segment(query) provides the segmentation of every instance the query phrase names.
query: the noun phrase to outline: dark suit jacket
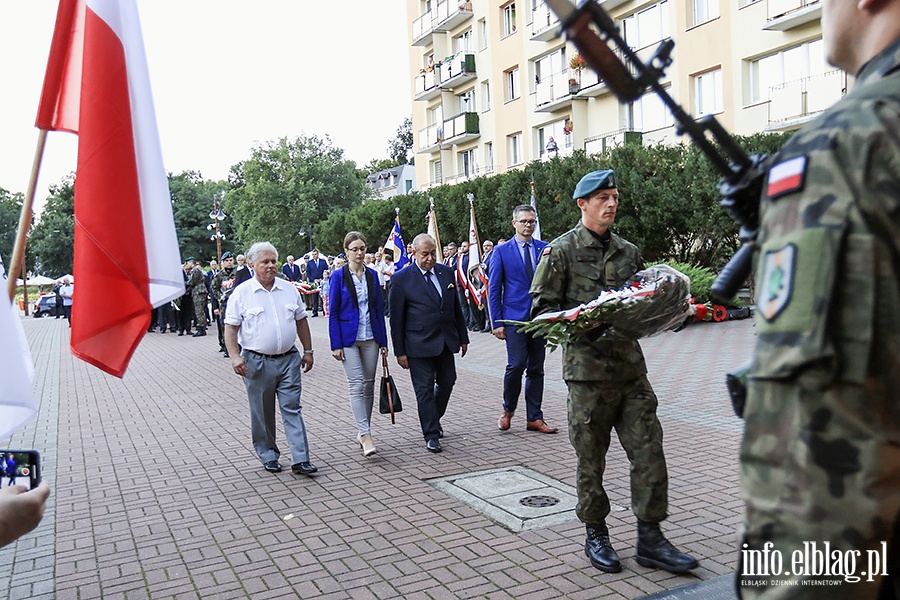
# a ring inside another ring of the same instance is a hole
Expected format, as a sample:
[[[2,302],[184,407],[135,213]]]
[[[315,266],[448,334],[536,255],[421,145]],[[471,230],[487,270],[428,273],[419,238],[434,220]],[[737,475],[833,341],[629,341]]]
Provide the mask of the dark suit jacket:
[[[328,268],[327,261],[321,257],[315,260],[308,260],[306,266],[306,273],[308,281],[312,282],[323,278],[324,272]]]
[[[282,272],[289,281],[299,281],[301,277],[301,271],[299,265],[293,264],[285,263],[281,270]]]
[[[527,277],[523,258],[519,251],[518,242],[514,238],[492,249],[489,270],[489,302],[493,328],[504,326],[500,321],[505,319],[520,321],[526,321],[530,319],[532,299],[529,293],[531,282]],[[540,240],[532,240],[533,269],[536,269],[538,260],[543,250],[548,244]]]
[[[433,285],[426,280],[417,266],[412,264],[396,273],[391,279],[390,294],[391,333],[395,356],[406,356],[414,358],[438,357],[447,348],[453,353],[458,353],[462,344],[469,344],[468,333],[457,293],[454,269],[438,263],[433,269],[437,276],[442,290],[442,297],[439,303],[435,292],[429,291],[426,285]]]
[[[240,268],[236,268],[235,273],[235,286],[253,278],[253,275],[249,267],[245,265],[244,267]]]

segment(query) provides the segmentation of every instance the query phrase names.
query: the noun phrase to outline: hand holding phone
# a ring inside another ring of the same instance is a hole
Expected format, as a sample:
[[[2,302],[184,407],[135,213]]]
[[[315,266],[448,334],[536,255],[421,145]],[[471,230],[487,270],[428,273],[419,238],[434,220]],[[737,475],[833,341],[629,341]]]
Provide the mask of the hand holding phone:
[[[0,490],[0,547],[8,544],[34,529],[41,521],[44,511],[46,501],[50,493],[49,486],[45,483],[40,483],[37,487],[29,491],[22,491],[21,487],[15,486],[8,486]]]

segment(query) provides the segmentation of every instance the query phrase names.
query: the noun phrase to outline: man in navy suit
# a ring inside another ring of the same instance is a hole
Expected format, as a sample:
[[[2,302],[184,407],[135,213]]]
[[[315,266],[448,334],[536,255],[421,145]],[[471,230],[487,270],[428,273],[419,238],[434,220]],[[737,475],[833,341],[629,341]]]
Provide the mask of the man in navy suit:
[[[526,321],[530,319],[532,301],[529,291],[537,260],[547,243],[533,238],[536,221],[536,213],[530,205],[519,205],[514,209],[512,223],[516,231],[515,237],[493,249],[489,271],[489,302],[493,336],[506,341],[508,360],[504,379],[503,402],[503,412],[498,421],[498,428],[504,431],[510,429],[512,416],[516,410],[524,372],[525,376],[526,429],[543,433],[557,433],[557,428],[548,426],[544,420],[542,410],[542,398],[544,379],[545,342],[543,338],[519,332],[518,327],[502,321]]]
[[[392,277],[390,293],[391,319],[391,333],[394,351],[398,364],[409,371],[416,396],[419,418],[427,450],[436,454],[442,450],[439,439],[443,434],[440,420],[445,413],[456,377],[454,354],[461,350],[461,357],[465,356],[469,342],[466,325],[456,290],[454,269],[436,262],[436,242],[429,234],[419,234],[413,241],[414,265],[397,271]]]
[[[306,271],[307,279],[310,283],[316,282],[320,287],[323,279],[324,273],[328,268],[327,261],[319,257],[318,249],[314,249],[311,254],[311,258],[307,262],[307,267]],[[312,312],[312,317],[317,317],[321,301],[321,293],[311,294]]]
[[[286,262],[282,267],[282,273],[289,281],[294,282],[299,281],[301,277],[301,271],[299,266],[294,263],[295,258],[291,255],[287,255]]]

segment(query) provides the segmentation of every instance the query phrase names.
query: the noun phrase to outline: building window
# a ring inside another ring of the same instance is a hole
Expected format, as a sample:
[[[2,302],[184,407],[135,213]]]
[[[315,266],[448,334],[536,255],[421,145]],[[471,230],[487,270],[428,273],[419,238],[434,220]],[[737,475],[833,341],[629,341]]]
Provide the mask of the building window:
[[[457,96],[458,99],[459,113],[475,112],[476,108],[475,93],[473,88]]]
[[[516,4],[514,2],[502,7],[503,38],[515,33],[517,29],[516,22]]]
[[[654,93],[648,93],[629,105],[626,116],[627,124],[626,128],[635,131],[643,132],[652,131],[673,125],[672,117],[668,109],[659,97]]]
[[[486,112],[491,109],[490,83],[487,80],[482,82],[481,86],[482,92],[483,105],[482,110]]]
[[[660,2],[623,19],[621,23],[624,38],[630,47],[639,50],[656,44],[661,41],[670,37],[670,16],[668,0]]]
[[[573,144],[571,132],[567,133],[566,124],[569,118],[563,118],[538,128],[537,133],[538,155],[552,157],[558,154],[565,149],[571,149]],[[550,138],[553,138],[554,144],[550,146]],[[557,148],[553,150],[554,145]]]
[[[719,18],[720,14],[720,8],[719,4],[720,0],[693,0],[693,25],[695,26]]]
[[[520,132],[506,137],[507,139],[509,166],[517,165],[523,162],[522,147],[522,133]]]
[[[406,180],[405,183],[405,193],[408,194],[412,189],[413,185],[413,181],[411,180]]]
[[[474,175],[476,171],[475,154],[474,148],[469,150],[463,151],[458,153],[458,175],[468,177]]]
[[[767,56],[751,62],[751,97],[750,102],[769,101],[771,88],[790,82],[825,73],[831,69],[825,61],[823,41],[819,39]]]
[[[566,79],[561,83],[567,85],[568,73],[568,64],[566,60],[566,55],[565,46],[534,61],[534,91],[537,91],[537,86],[543,83],[547,85],[553,85],[554,75],[560,75],[561,80]]]
[[[488,32],[486,23],[485,19],[481,19],[478,23],[479,41],[479,49],[483,50],[487,49],[488,45]]]
[[[494,167],[493,147],[492,142],[485,143],[485,148],[484,152],[485,156],[485,167],[488,172],[492,172]]]
[[[517,67],[505,72],[506,88],[506,100],[507,102],[515,100],[520,97],[519,71],[518,67]]]
[[[473,37],[472,30],[470,29],[465,32],[454,39],[454,46],[457,53],[473,53]]]
[[[721,68],[710,71],[694,76],[695,112],[695,116],[700,116],[722,112],[723,108],[723,99],[722,76]]]
[[[442,183],[442,171],[441,160],[434,160],[430,162],[429,168],[431,179],[431,184],[437,184]]]

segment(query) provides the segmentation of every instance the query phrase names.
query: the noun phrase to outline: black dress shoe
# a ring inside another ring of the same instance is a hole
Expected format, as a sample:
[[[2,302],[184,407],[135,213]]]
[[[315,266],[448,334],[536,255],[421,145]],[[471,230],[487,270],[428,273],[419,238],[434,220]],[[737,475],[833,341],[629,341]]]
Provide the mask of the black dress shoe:
[[[318,471],[317,467],[316,467],[307,461],[305,462],[296,463],[292,465],[292,469],[293,473],[297,474],[301,474],[310,475]]]
[[[426,441],[426,449],[430,452],[434,453],[438,453],[442,452],[442,448],[440,442],[436,439],[431,439]]]
[[[193,337],[198,337],[207,336],[206,331],[201,329],[201,330],[196,331],[192,336]]]
[[[610,541],[607,527],[603,524],[596,525],[587,525],[586,530],[585,553],[594,567],[602,571],[612,573],[619,573],[622,569],[621,564],[617,553],[612,546]]]
[[[264,463],[264,467],[266,471],[274,473],[282,472],[282,468],[280,464],[277,460],[271,460],[273,461],[268,461]]]
[[[182,336],[184,335],[184,331],[179,331],[178,336]]]
[[[439,438],[442,439],[444,438],[444,432],[441,428],[441,430],[439,430]]]
[[[230,358],[230,355],[226,349],[224,352],[223,350],[223,357],[228,358]]]

